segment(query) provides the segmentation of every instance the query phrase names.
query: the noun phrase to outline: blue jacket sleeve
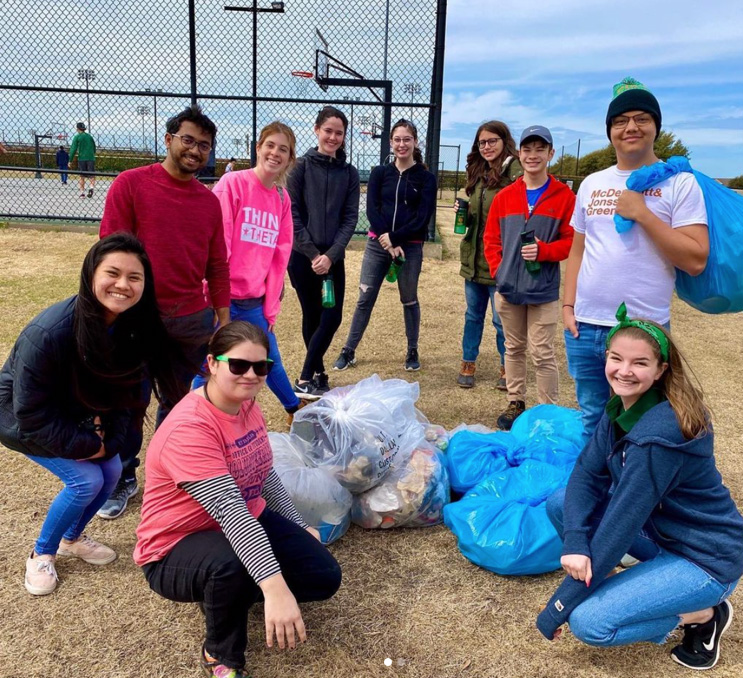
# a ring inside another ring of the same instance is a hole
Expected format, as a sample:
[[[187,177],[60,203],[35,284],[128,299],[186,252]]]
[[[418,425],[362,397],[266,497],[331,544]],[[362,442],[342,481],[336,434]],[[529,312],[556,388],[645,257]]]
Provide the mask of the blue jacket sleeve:
[[[378,236],[390,230],[390,224],[386,223],[382,214],[381,203],[382,205],[382,186],[383,182],[384,166],[380,165],[373,168],[370,174],[367,189],[366,211],[370,226],[369,230],[373,232]]]
[[[430,172],[426,172],[422,190],[421,200],[415,218],[413,219],[403,227],[390,232],[390,241],[394,247],[400,246],[411,239],[418,237],[421,232],[425,233],[427,228],[428,223],[435,209],[436,201],[436,177]]]
[[[627,551],[661,499],[676,483],[683,458],[677,451],[656,445],[641,446],[630,445],[625,448],[625,460],[620,479],[617,483],[604,515],[590,542],[592,578],[590,586],[567,575],[537,619],[537,627],[546,638],[552,639],[557,628],[567,621],[572,611],[595,591]]]

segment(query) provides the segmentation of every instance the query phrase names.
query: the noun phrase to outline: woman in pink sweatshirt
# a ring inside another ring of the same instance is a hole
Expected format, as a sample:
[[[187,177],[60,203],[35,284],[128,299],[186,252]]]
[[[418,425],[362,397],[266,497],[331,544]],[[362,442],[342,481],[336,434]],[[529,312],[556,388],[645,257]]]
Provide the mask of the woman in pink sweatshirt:
[[[294,132],[286,125],[275,120],[261,130],[256,148],[256,168],[226,173],[213,189],[221,204],[230,275],[231,301],[231,320],[243,320],[258,326],[268,334],[270,347],[269,358],[275,362],[266,383],[290,415],[299,409],[300,402],[284,369],[273,329],[280,309],[280,300],[293,241],[293,226],[290,196],[284,188],[286,176],[296,161]]]

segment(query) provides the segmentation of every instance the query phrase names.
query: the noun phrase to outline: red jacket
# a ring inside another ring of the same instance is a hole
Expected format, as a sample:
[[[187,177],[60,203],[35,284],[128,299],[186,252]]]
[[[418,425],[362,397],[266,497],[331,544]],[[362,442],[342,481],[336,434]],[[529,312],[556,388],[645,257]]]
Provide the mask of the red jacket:
[[[485,256],[498,291],[510,304],[538,304],[550,302],[559,298],[560,271],[559,262],[567,258],[572,244],[574,231],[570,224],[575,202],[575,195],[568,186],[550,176],[549,185],[529,216],[526,187],[522,176],[496,195],[489,212],[483,239]],[[537,275],[533,275],[526,270],[525,262],[521,254],[521,232],[534,230],[538,245],[537,261],[541,263],[541,269]]]

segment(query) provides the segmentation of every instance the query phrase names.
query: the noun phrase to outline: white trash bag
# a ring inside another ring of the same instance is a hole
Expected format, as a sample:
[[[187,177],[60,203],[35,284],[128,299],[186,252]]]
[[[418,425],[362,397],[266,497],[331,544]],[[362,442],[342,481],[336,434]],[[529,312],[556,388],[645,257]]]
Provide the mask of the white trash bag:
[[[343,536],[350,526],[350,511],[352,503],[352,495],[326,469],[314,467],[308,455],[309,444],[293,434],[268,433],[274,460],[274,467],[296,508],[308,524],[319,531],[323,544],[330,544]]]

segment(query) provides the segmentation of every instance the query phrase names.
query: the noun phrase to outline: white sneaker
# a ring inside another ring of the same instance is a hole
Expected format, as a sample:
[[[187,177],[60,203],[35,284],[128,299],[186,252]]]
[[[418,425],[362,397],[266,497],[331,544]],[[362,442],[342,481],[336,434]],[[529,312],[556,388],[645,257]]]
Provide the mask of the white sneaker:
[[[82,535],[75,542],[69,543],[62,541],[57,552],[57,556],[76,557],[90,564],[99,565],[105,565],[114,561],[117,557],[116,552],[109,547],[97,542],[86,535]]]
[[[57,588],[58,576],[55,567],[55,557],[50,555],[34,556],[33,552],[26,562],[25,587],[30,594],[38,596],[50,594]]]

